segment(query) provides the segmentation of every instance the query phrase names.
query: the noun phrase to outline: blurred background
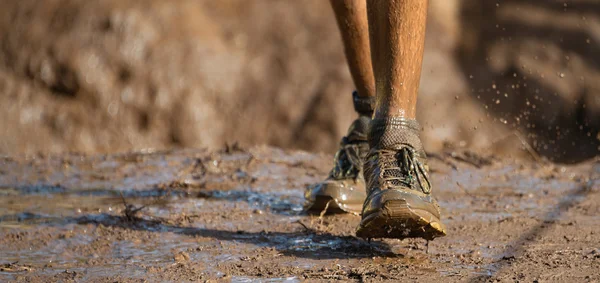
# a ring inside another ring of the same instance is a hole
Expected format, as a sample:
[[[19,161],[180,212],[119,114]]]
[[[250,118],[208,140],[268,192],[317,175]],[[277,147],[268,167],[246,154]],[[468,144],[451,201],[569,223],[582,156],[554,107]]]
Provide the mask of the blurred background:
[[[237,142],[243,145],[263,144],[332,153],[354,115],[351,100],[353,85],[345,62],[340,36],[328,1],[322,0],[29,0],[2,0],[0,7],[0,154],[127,151],[147,148],[200,147],[218,148]],[[540,157],[562,162],[576,162],[598,155],[600,148],[600,4],[597,0],[512,0],[492,1],[470,0],[431,0],[418,115],[424,128],[423,138],[428,151],[456,148],[476,149],[490,153]]]

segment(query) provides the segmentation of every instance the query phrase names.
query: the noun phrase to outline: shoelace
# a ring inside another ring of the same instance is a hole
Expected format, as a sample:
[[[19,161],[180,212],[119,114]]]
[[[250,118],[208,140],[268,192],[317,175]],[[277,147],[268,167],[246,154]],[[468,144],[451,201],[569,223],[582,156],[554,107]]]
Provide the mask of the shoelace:
[[[354,178],[355,180],[358,176],[362,166],[360,158],[360,145],[355,143],[350,144],[345,137],[342,140],[342,144],[339,149],[336,153],[334,159],[334,167],[330,174],[331,178],[339,180],[342,179]]]
[[[429,194],[431,190],[431,186],[427,171],[422,163],[417,158],[415,150],[409,147],[404,147],[399,150],[378,150],[381,167],[380,168],[380,178],[386,183],[392,186],[400,186],[415,189],[414,185],[416,180],[424,193]]]

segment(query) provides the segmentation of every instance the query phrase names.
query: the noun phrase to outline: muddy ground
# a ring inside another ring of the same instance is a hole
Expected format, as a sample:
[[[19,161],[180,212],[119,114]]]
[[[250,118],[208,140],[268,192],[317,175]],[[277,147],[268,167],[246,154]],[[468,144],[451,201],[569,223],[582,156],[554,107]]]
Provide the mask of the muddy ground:
[[[570,166],[488,156],[466,151],[449,151],[430,154],[435,192],[443,209],[443,220],[448,228],[448,236],[428,243],[422,240],[373,240],[369,242],[353,236],[360,217],[352,215],[309,216],[302,212],[303,193],[305,186],[324,178],[330,166],[330,156],[265,147],[257,147],[246,150],[231,146],[224,150],[213,152],[205,150],[144,151],[110,155],[84,155],[76,154],[3,157],[0,162],[0,281],[48,282],[52,281],[137,282],[216,280],[246,282],[257,279],[295,282],[303,280],[326,281],[338,280],[361,281],[398,280],[436,282],[599,282],[600,274],[600,159]]]
[[[317,152],[333,152],[354,116],[349,95],[354,88],[345,62],[341,42],[328,1],[318,0],[176,0],[3,0],[0,7],[0,281],[88,281],[99,282],[213,280],[244,282],[258,279],[278,281],[331,280],[372,281],[393,280],[450,282],[454,281],[599,282],[600,276],[599,178],[600,174],[600,65],[597,26],[600,21],[600,5],[593,0],[509,0],[495,1],[461,0],[431,1],[418,109],[424,144],[430,152],[435,188],[450,235],[429,243],[419,240],[360,240],[353,236],[360,217],[351,215],[308,216],[302,212],[304,186],[324,179],[331,165],[331,155],[249,146],[261,144]],[[217,150],[236,141],[248,146],[247,151],[235,146]],[[547,163],[547,159],[568,163],[583,162],[569,166]],[[210,149],[160,150],[206,147]]]

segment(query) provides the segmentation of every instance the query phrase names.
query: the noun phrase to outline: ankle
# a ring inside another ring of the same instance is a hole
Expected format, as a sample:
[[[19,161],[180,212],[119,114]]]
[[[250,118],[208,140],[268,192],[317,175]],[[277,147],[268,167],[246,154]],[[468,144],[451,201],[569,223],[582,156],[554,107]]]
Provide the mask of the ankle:
[[[373,115],[375,103],[375,97],[363,97],[359,96],[357,91],[354,91],[352,95],[353,97],[353,102],[355,111],[361,116],[365,116],[371,118]]]
[[[420,126],[416,119],[409,119],[402,117],[388,117],[384,118],[375,118],[371,120],[369,130],[368,138],[370,147],[373,149],[390,149],[405,146],[409,146],[418,151],[423,149],[419,134],[420,130]]]
[[[371,120],[371,117],[363,115],[359,115],[357,119],[352,122],[348,131],[347,138],[349,142],[354,143],[368,143],[368,138],[369,128]]]

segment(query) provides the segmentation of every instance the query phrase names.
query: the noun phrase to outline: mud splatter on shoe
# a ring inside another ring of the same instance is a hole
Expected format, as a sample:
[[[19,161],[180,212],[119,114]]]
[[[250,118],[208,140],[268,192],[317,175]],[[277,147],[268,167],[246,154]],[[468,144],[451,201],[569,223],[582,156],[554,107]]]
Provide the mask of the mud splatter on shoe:
[[[364,162],[364,174],[366,182],[367,196],[362,209],[362,219],[356,233],[358,237],[367,238],[423,238],[429,240],[446,235],[446,230],[440,219],[440,208],[436,201],[431,194],[431,188],[425,154],[419,138],[419,125],[415,120],[396,117],[385,119],[374,119],[370,126],[370,150]]]
[[[372,111],[374,102],[372,98],[359,98],[356,92],[353,94],[354,102],[354,108],[361,115],[351,125],[346,136],[342,139],[339,149],[334,158],[334,166],[326,180],[322,182],[308,187],[305,196],[305,210],[310,213],[321,213],[325,208],[329,212],[346,212],[359,214],[366,197],[365,183],[362,171],[362,163],[369,149],[367,138],[369,124],[371,120]]]

